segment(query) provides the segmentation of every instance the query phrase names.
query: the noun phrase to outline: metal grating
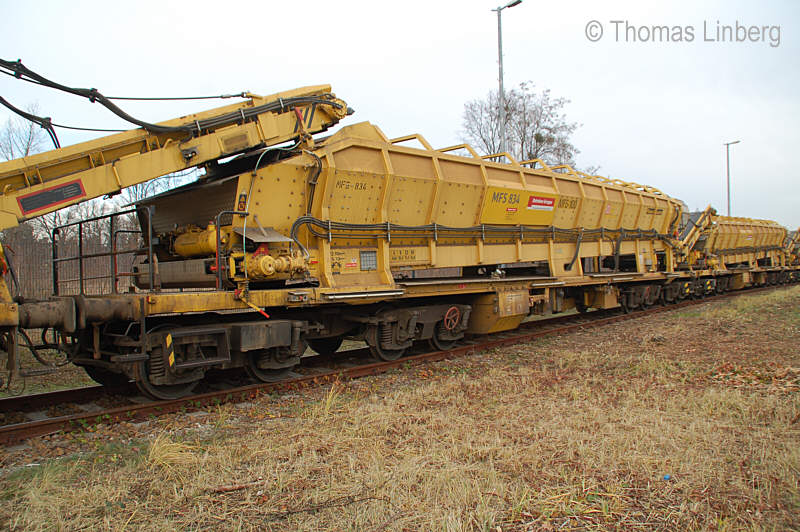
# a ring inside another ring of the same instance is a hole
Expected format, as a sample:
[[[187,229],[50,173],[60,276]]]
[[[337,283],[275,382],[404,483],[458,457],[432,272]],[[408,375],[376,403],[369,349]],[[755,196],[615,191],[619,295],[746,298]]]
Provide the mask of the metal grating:
[[[377,270],[377,251],[360,251],[360,262],[362,271],[370,271]]]

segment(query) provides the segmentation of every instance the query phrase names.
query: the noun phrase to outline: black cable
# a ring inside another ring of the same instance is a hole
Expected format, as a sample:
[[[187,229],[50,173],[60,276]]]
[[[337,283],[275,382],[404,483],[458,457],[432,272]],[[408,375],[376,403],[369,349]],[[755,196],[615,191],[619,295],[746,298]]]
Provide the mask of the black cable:
[[[2,97],[0,97],[0,103],[13,112],[32,122],[37,124],[47,132],[54,144],[56,148],[60,148],[60,144],[52,124],[50,117],[40,117],[17,108]]]
[[[308,154],[315,159],[315,165],[314,172],[309,175],[307,182],[309,185],[309,197],[307,205],[307,215],[310,215],[313,202],[316,185],[323,168],[323,166],[321,158],[311,151],[303,150]]]
[[[51,123],[52,126],[65,129],[81,131],[104,132],[123,132],[128,130],[120,129],[112,129],[92,128],[88,128],[72,126],[68,126],[59,124]]]
[[[228,94],[212,96],[175,97],[127,97],[107,96],[106,98],[110,100],[124,100],[147,101],[163,101],[186,100],[197,100],[218,99],[241,98],[247,98],[247,91],[235,94]]]
[[[574,265],[578,258],[581,244],[583,237],[584,232],[583,228],[580,228],[577,238],[576,243],[575,251],[572,259],[568,265],[565,268],[566,271],[571,271]]]
[[[50,117],[39,117],[21,110],[17,108],[0,96],[0,103],[15,113],[30,121],[38,124],[50,134],[51,139],[54,143],[57,149],[60,145],[54,131],[51,132],[51,128],[56,127],[66,129],[82,131],[105,132],[123,132],[127,130],[120,129],[87,128],[57,124],[52,122]]]
[[[140,121],[129,115],[108,100],[95,89],[85,89],[69,87],[52,81],[40,75],[24,66],[20,60],[13,62],[0,59],[0,70],[4,69],[8,75],[10,70],[14,77],[44,86],[87,98],[93,103],[97,101],[116,114],[125,120],[143,127],[150,124],[154,129],[144,128],[157,132],[169,132],[167,131],[158,131],[159,126]]]
[[[28,349],[37,361],[41,364],[47,367],[60,367],[65,365],[70,362],[68,358],[64,360],[51,362],[46,360],[39,352],[39,348],[52,348],[52,345],[46,344],[39,346],[34,344],[24,329],[19,329],[19,332],[23,337],[28,345]]]
[[[451,227],[439,225],[407,226],[388,223],[372,224],[354,224],[319,220],[311,216],[302,216],[295,221],[290,232],[290,237],[297,242],[299,228],[307,224],[310,233],[316,237],[325,239],[334,238],[333,230],[346,233],[335,238],[381,238],[388,234],[396,238],[418,238],[422,236],[438,235],[442,238],[477,238],[485,234],[490,238],[517,238],[521,232],[519,226],[499,226],[487,225],[467,227]],[[524,226],[525,233],[531,235],[551,235],[554,240],[566,242],[576,242],[588,236],[604,237],[606,233],[618,235],[615,248],[615,255],[619,255],[621,241],[649,237],[669,242],[669,235],[660,234],[654,229],[649,230],[627,231],[623,229],[607,229],[603,228],[586,230],[581,228],[571,229],[552,227],[536,227]],[[315,227],[326,231],[318,231]]]
[[[40,75],[23,65],[20,60],[14,62],[0,59],[0,71],[19,79],[90,99],[92,103],[97,102],[121,118],[142,128],[153,133],[174,133],[181,132],[201,134],[203,130],[213,129],[227,125],[241,122],[255,117],[265,112],[286,112],[298,105],[313,104],[321,104],[333,106],[338,109],[342,107],[339,103],[332,101],[332,96],[328,94],[318,97],[298,97],[281,99],[258,106],[227,113],[223,115],[178,126],[162,126],[137,119],[124,111],[95,89],[77,88],[69,87],[50,80]]]
[[[13,68],[11,72],[4,70],[0,67],[0,73],[2,73],[14,78],[31,83],[38,85],[43,85],[42,83],[25,78],[23,78],[20,74],[19,76],[15,74]],[[2,68],[5,68],[4,64]]]
[[[21,287],[19,282],[14,268],[12,262],[11,257],[6,252],[5,257],[6,263],[14,285],[15,289],[15,298],[21,296]],[[5,245],[5,249],[11,252],[12,255],[16,255],[14,251],[9,245]]]

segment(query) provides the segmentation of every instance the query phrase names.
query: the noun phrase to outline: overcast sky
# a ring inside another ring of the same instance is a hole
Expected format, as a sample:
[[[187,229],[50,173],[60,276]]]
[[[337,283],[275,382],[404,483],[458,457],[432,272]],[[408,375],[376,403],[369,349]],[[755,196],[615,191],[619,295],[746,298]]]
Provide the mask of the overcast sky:
[[[529,81],[571,101],[566,110],[568,118],[582,124],[572,139],[580,151],[578,166],[599,165],[601,174],[654,186],[698,209],[710,203],[725,213],[725,141],[742,140],[731,148],[733,215],[772,219],[796,229],[800,224],[800,197],[796,159],[800,140],[800,2],[787,1],[573,1],[526,0],[503,13],[505,87]],[[327,83],[357,111],[345,123],[370,120],[391,137],[418,132],[439,148],[460,142],[463,104],[497,89],[497,3],[482,0],[418,1],[188,2],[58,2],[1,0],[0,47],[3,60],[21,59],[30,69],[70,86],[95,87],[109,96],[187,96],[249,91],[266,94],[310,84]],[[20,108],[36,101],[41,113],[62,124],[106,128],[129,127],[96,104],[2,76],[0,94]],[[217,105],[216,102],[121,103],[122,107],[143,120],[158,121]],[[738,24],[750,29],[745,42],[719,42],[716,26],[734,26]],[[650,26],[670,26],[670,42],[658,42]],[[62,145],[93,137],[59,130]],[[598,27],[586,28],[592,20],[601,23],[604,32],[597,43]]]

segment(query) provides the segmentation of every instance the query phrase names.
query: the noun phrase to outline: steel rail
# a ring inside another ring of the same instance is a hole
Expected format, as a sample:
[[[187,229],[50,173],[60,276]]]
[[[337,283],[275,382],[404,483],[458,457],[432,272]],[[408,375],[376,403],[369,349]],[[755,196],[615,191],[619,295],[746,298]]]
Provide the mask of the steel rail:
[[[31,394],[0,398],[0,413],[11,413],[15,412],[28,413],[38,411],[66,403],[75,403],[84,404],[91,403],[105,397],[136,396],[141,396],[140,391],[132,381],[124,385],[112,387],[96,385]],[[371,356],[369,348],[356,348],[339,351],[332,354],[317,355],[301,358],[301,366],[308,368],[323,366],[339,359]],[[572,314],[527,322],[520,325],[516,332],[533,327],[547,327],[566,321],[573,321],[580,316]],[[241,373],[238,369],[222,370],[222,376]],[[495,336],[504,333],[496,333]]]
[[[117,388],[98,385],[79,388],[67,389],[34,394],[14,396],[0,399],[0,413],[27,412],[69,402],[91,402],[104,396],[124,393],[135,388],[133,382],[128,385]]]

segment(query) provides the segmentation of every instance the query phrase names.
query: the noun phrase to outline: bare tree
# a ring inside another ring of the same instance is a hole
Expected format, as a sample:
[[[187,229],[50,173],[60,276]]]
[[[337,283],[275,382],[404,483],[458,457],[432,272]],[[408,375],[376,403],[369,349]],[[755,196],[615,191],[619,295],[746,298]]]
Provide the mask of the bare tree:
[[[464,105],[463,126],[462,135],[465,141],[471,143],[480,150],[487,154],[497,153],[500,149],[500,118],[498,92],[490,92],[484,100],[471,100]]]
[[[524,82],[504,95],[507,139],[507,151],[518,160],[528,160],[538,158],[551,165],[560,164],[569,164],[574,166],[574,160],[579,151],[571,142],[570,137],[578,127],[577,123],[568,121],[562,109],[570,102],[564,98],[553,98],[547,89],[540,92],[535,92],[531,83]],[[464,106],[463,125],[463,135],[465,139],[487,153],[497,153],[500,148],[500,112],[498,93],[494,91],[489,93],[485,99],[468,101]]]
[[[110,213],[118,208],[115,201],[98,198],[63,208],[48,214],[31,219],[27,222],[33,226],[35,235],[39,238],[51,239],[53,230],[58,227]],[[96,224],[86,224],[84,228],[84,236],[99,237],[103,229]],[[61,231],[61,239],[70,238],[77,234],[75,226]]]
[[[46,145],[47,138],[43,130],[37,125],[21,118],[9,118],[0,131],[0,154],[6,160],[10,160],[28,156],[42,151]],[[73,208],[67,208],[55,212],[40,216],[25,223],[32,229],[31,236],[37,238],[49,238],[53,227],[74,221],[78,214]],[[32,114],[38,114],[38,104],[29,104],[25,110]]]
[[[51,239],[53,228],[77,221],[99,216],[118,210],[121,206],[134,203],[145,198],[165,191],[195,179],[199,173],[196,168],[184,172],[180,172],[135,185],[126,189],[117,197],[103,199],[99,198],[61,209],[51,213],[39,216],[26,222],[30,225],[36,238]],[[0,131],[0,156],[7,160],[23,157],[40,152],[47,147],[47,135],[38,125],[20,118],[9,118]],[[25,109],[32,114],[38,114],[38,104],[31,104]],[[74,231],[62,232],[62,238],[68,238]],[[93,231],[88,225],[86,230]]]
[[[21,118],[9,118],[0,131],[0,154],[6,160],[10,160],[31,155],[40,152],[46,146],[47,138],[44,131],[37,125]],[[57,212],[41,216],[27,222],[32,230],[32,236],[39,238],[48,233],[50,228],[60,224],[64,215]],[[38,104],[27,105],[26,111],[34,115],[39,113]]]
[[[9,118],[4,126],[0,131],[0,154],[6,160],[11,160],[17,158],[24,157],[41,151],[45,145],[47,138],[43,130],[38,125],[20,118]],[[35,115],[39,113],[38,104],[34,103],[27,106],[26,111]]]
[[[200,171],[197,167],[170,174],[148,181],[131,186],[123,190],[119,198],[120,205],[129,205],[151,196],[158,194],[196,180],[200,176]]]
[[[590,166],[583,168],[582,171],[590,175],[598,175],[599,172],[601,168],[601,166],[597,165],[590,165]],[[611,176],[607,176],[605,177],[609,177]]]

